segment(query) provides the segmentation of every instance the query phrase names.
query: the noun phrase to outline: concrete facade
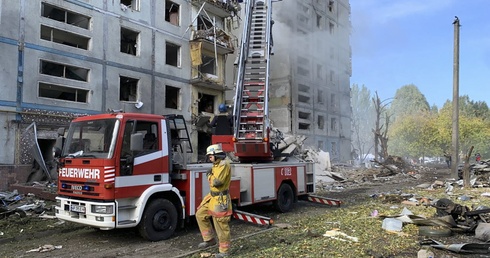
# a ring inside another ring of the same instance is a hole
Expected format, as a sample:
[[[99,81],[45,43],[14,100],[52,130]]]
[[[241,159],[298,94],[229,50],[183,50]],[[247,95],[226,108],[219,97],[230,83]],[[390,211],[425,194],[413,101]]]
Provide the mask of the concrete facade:
[[[306,145],[329,152],[333,161],[346,161],[351,159],[351,116],[350,93],[351,61],[350,33],[351,29],[350,16],[350,6],[348,0],[326,0],[324,1],[281,1],[273,4],[273,32],[274,54],[271,59],[270,116],[274,127],[282,131],[307,136]]]
[[[185,117],[192,131],[191,136],[193,145],[197,146],[199,139],[211,138],[205,125],[197,126],[196,122],[204,110],[204,104],[199,104],[204,98],[211,109],[206,111],[213,113],[224,100],[225,78],[225,56],[233,51],[235,47],[231,43],[234,37],[225,31],[225,22],[231,17],[235,2],[225,3],[203,0],[115,0],[54,0],[32,1],[28,0],[10,1],[0,0],[0,54],[2,58],[0,81],[2,92],[0,96],[0,164],[9,167],[23,166],[29,168],[33,161],[27,144],[22,138],[24,129],[32,123],[36,122],[41,150],[46,159],[52,158],[51,150],[54,145],[57,127],[68,127],[70,121],[76,116],[106,112],[111,109],[132,112],[164,114],[180,114]],[[199,53],[210,56],[212,67],[208,65],[203,73],[204,65],[191,63],[191,42],[201,43]],[[213,39],[201,31],[210,22],[227,37],[220,39],[217,49],[212,45]],[[204,15],[206,10],[206,22],[196,17]],[[210,143],[201,140],[204,149]],[[12,171],[6,167],[0,171]],[[197,153],[191,158],[198,159]]]

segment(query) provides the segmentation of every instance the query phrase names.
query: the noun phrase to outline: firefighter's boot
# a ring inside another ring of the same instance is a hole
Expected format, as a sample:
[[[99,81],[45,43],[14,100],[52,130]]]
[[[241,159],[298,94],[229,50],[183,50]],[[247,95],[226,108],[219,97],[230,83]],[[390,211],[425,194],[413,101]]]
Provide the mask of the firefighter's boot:
[[[214,238],[208,241],[204,241],[198,244],[198,248],[201,249],[202,249],[212,246],[216,245],[216,241]]]
[[[215,258],[223,258],[228,257],[228,253],[219,253],[215,255]]]

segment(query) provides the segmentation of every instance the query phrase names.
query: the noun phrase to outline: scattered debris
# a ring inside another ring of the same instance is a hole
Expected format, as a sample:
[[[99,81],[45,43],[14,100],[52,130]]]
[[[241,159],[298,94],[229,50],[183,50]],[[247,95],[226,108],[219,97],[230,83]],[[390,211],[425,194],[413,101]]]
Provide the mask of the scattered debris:
[[[465,254],[489,254],[490,252],[490,244],[488,243],[473,243],[451,244],[444,244],[442,243],[432,239],[424,240],[425,243],[420,243],[423,244],[427,244],[427,243],[432,247],[439,249],[446,250],[456,253]]]
[[[403,223],[403,222],[395,218],[385,218],[382,223],[382,228],[388,231],[402,231]]]
[[[41,246],[37,248],[26,251],[26,253],[37,252],[47,252],[52,251],[58,249],[62,249],[62,247],[61,245],[57,246],[47,244],[42,246]]]
[[[31,194],[23,195],[19,194],[17,190],[10,192],[0,192],[0,199],[1,203],[0,208],[0,219],[4,219],[10,216],[15,215],[21,218],[34,214],[41,214],[50,209],[46,207],[45,200],[40,200],[35,198],[35,195]]]
[[[326,232],[323,236],[328,237],[342,241],[349,241],[358,242],[358,239],[359,238],[350,236],[342,232],[341,233],[338,229],[335,229],[327,231]]]

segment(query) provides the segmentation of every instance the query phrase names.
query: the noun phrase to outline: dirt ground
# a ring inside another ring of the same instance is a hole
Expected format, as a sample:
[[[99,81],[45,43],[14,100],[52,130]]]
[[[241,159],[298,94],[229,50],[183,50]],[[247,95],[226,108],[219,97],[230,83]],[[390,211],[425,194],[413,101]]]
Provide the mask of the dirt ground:
[[[341,200],[344,204],[340,207],[332,207],[301,201],[297,203],[292,211],[283,214],[276,211],[269,205],[254,206],[246,211],[272,218],[279,227],[263,227],[235,220],[231,221],[232,237],[232,257],[355,257],[350,254],[344,255],[327,250],[325,246],[332,246],[341,250],[350,244],[339,242],[339,246],[319,237],[323,233],[315,230],[317,221],[321,221],[321,226],[329,222],[322,221],[325,214],[351,214],[363,210],[357,206],[366,203],[373,205],[381,205],[373,201],[373,196],[383,193],[395,192],[412,188],[422,183],[432,183],[436,180],[444,180],[449,177],[449,170],[442,167],[420,170],[416,176],[406,174],[383,178],[369,178],[330,185],[318,194]],[[189,221],[184,229],[180,230],[169,240],[157,242],[149,242],[142,239],[135,230],[121,230],[103,231],[70,223],[63,223],[56,219],[44,219],[33,216],[22,218],[11,216],[0,221],[0,257],[78,257],[82,256],[93,257],[205,257],[217,251],[216,246],[205,250],[197,250],[197,245],[201,240],[195,221]],[[379,231],[380,238],[373,242],[379,244],[363,250],[357,257],[416,257],[420,248],[414,240],[421,239],[412,232],[411,245],[402,251],[388,247],[384,239],[389,238],[376,221],[375,230]],[[434,250],[438,257],[490,257],[490,256],[459,256],[446,251]],[[444,239],[444,242],[459,242],[458,236]],[[305,239],[310,237],[318,245],[305,243]],[[53,215],[54,209],[45,213]],[[49,202],[46,207],[53,205]]]

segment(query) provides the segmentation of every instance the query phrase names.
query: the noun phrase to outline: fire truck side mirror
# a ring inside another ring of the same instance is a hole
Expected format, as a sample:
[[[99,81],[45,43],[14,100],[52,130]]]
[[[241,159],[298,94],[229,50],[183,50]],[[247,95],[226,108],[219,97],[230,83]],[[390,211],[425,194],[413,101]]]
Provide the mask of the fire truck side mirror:
[[[58,136],[64,136],[65,132],[65,128],[63,127],[62,127],[58,129],[57,132]]]
[[[61,149],[57,147],[53,147],[53,157],[57,158],[61,157]]]
[[[133,151],[142,151],[143,149],[143,134],[141,133],[135,133],[131,135],[130,150]]]

